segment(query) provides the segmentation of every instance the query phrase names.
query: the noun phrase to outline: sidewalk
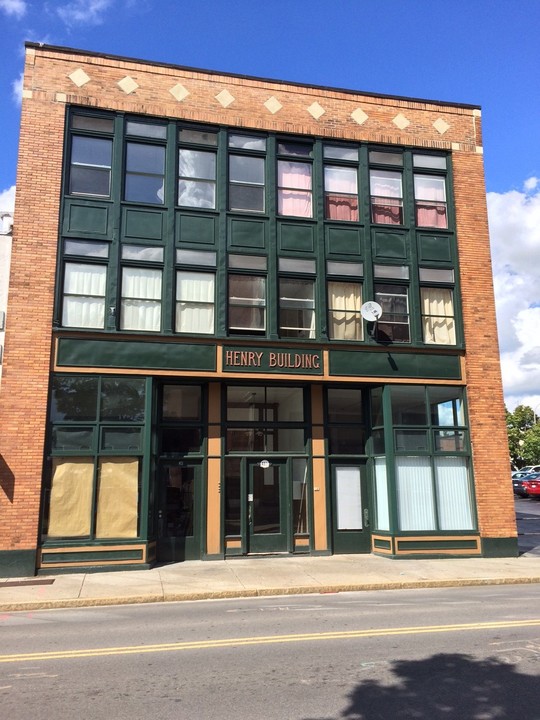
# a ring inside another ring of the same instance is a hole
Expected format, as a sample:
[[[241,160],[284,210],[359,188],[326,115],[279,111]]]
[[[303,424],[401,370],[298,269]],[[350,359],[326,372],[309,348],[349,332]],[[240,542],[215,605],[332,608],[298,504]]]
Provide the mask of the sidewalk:
[[[29,578],[0,578],[0,612],[42,609],[191,600],[355,591],[504,584],[540,583],[540,556],[526,553],[517,558],[492,558],[397,560],[371,555],[336,555],[328,557],[260,557],[238,558],[220,561],[192,561],[144,570],[70,574]]]

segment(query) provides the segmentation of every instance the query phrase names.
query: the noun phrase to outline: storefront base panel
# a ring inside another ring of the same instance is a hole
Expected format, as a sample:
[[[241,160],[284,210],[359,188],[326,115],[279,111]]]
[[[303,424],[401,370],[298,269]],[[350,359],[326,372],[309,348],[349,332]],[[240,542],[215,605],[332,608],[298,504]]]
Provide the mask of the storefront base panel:
[[[35,576],[36,572],[36,550],[22,550],[0,551],[0,577],[28,577]]]
[[[147,545],[142,543],[137,545],[91,546],[79,546],[42,548],[38,560],[38,570],[40,574],[50,570],[55,572],[66,570],[77,572],[105,571],[111,569],[141,569],[148,568],[152,565],[148,558]]]
[[[482,538],[482,557],[517,557],[519,554],[517,537],[510,537],[508,538]]]
[[[425,558],[478,557],[482,555],[479,536],[409,536],[405,537],[372,535],[372,553],[392,558]]]

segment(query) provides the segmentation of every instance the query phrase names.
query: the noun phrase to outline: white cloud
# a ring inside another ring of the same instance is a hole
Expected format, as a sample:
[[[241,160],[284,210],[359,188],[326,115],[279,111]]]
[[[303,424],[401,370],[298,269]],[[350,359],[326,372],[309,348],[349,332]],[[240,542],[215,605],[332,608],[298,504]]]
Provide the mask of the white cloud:
[[[67,26],[82,25],[100,25],[104,20],[103,16],[106,11],[113,4],[114,0],[74,0],[70,2],[55,8],[56,13]]]
[[[27,10],[27,3],[23,0],[0,0],[0,10],[4,11],[8,15],[12,15],[19,19],[23,17]]]
[[[20,105],[22,98],[23,84],[24,74],[22,71],[18,78],[12,82],[12,91],[13,97],[16,103]]]
[[[0,211],[13,212],[14,208],[15,200],[15,184],[9,188],[0,192]]]
[[[540,407],[540,195],[539,178],[531,177],[525,181],[522,192],[512,191],[505,193],[487,193],[488,207],[501,361],[505,399],[508,409],[512,410],[520,403]]]

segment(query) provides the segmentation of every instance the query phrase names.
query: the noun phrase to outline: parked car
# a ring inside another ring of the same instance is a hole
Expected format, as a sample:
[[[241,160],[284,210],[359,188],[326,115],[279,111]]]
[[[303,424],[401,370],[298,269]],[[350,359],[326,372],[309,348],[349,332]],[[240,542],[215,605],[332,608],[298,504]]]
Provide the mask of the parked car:
[[[525,473],[521,478],[515,477],[512,478],[513,491],[514,495],[524,498],[529,497],[525,486],[524,485],[524,481],[527,476]]]
[[[528,497],[533,497],[540,500],[540,473],[531,473],[524,478],[517,481],[522,483],[524,491]]]
[[[531,466],[526,466],[520,469],[518,472],[522,472],[529,473],[533,472],[536,473],[540,472],[540,465],[529,465]]]

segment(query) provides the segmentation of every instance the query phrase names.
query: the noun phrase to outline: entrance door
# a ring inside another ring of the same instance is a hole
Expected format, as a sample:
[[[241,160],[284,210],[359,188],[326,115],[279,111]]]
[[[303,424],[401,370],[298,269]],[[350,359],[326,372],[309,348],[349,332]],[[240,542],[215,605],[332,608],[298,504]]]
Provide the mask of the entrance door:
[[[333,511],[332,515],[333,535],[333,553],[366,553],[371,551],[371,533],[369,523],[369,509],[367,493],[366,471],[365,464],[346,465],[342,464],[332,466],[332,497]]]
[[[289,536],[288,528],[287,497],[287,486],[285,478],[285,472],[286,466],[284,462],[272,462],[266,467],[264,462],[249,462],[248,467],[248,553],[277,552],[285,552],[289,550],[288,544]]]
[[[201,517],[201,494],[200,485],[201,467],[197,464],[189,464],[183,461],[168,461],[160,463],[158,481],[158,517],[157,558],[158,562],[178,562],[188,559],[201,559],[201,539],[200,535]]]

